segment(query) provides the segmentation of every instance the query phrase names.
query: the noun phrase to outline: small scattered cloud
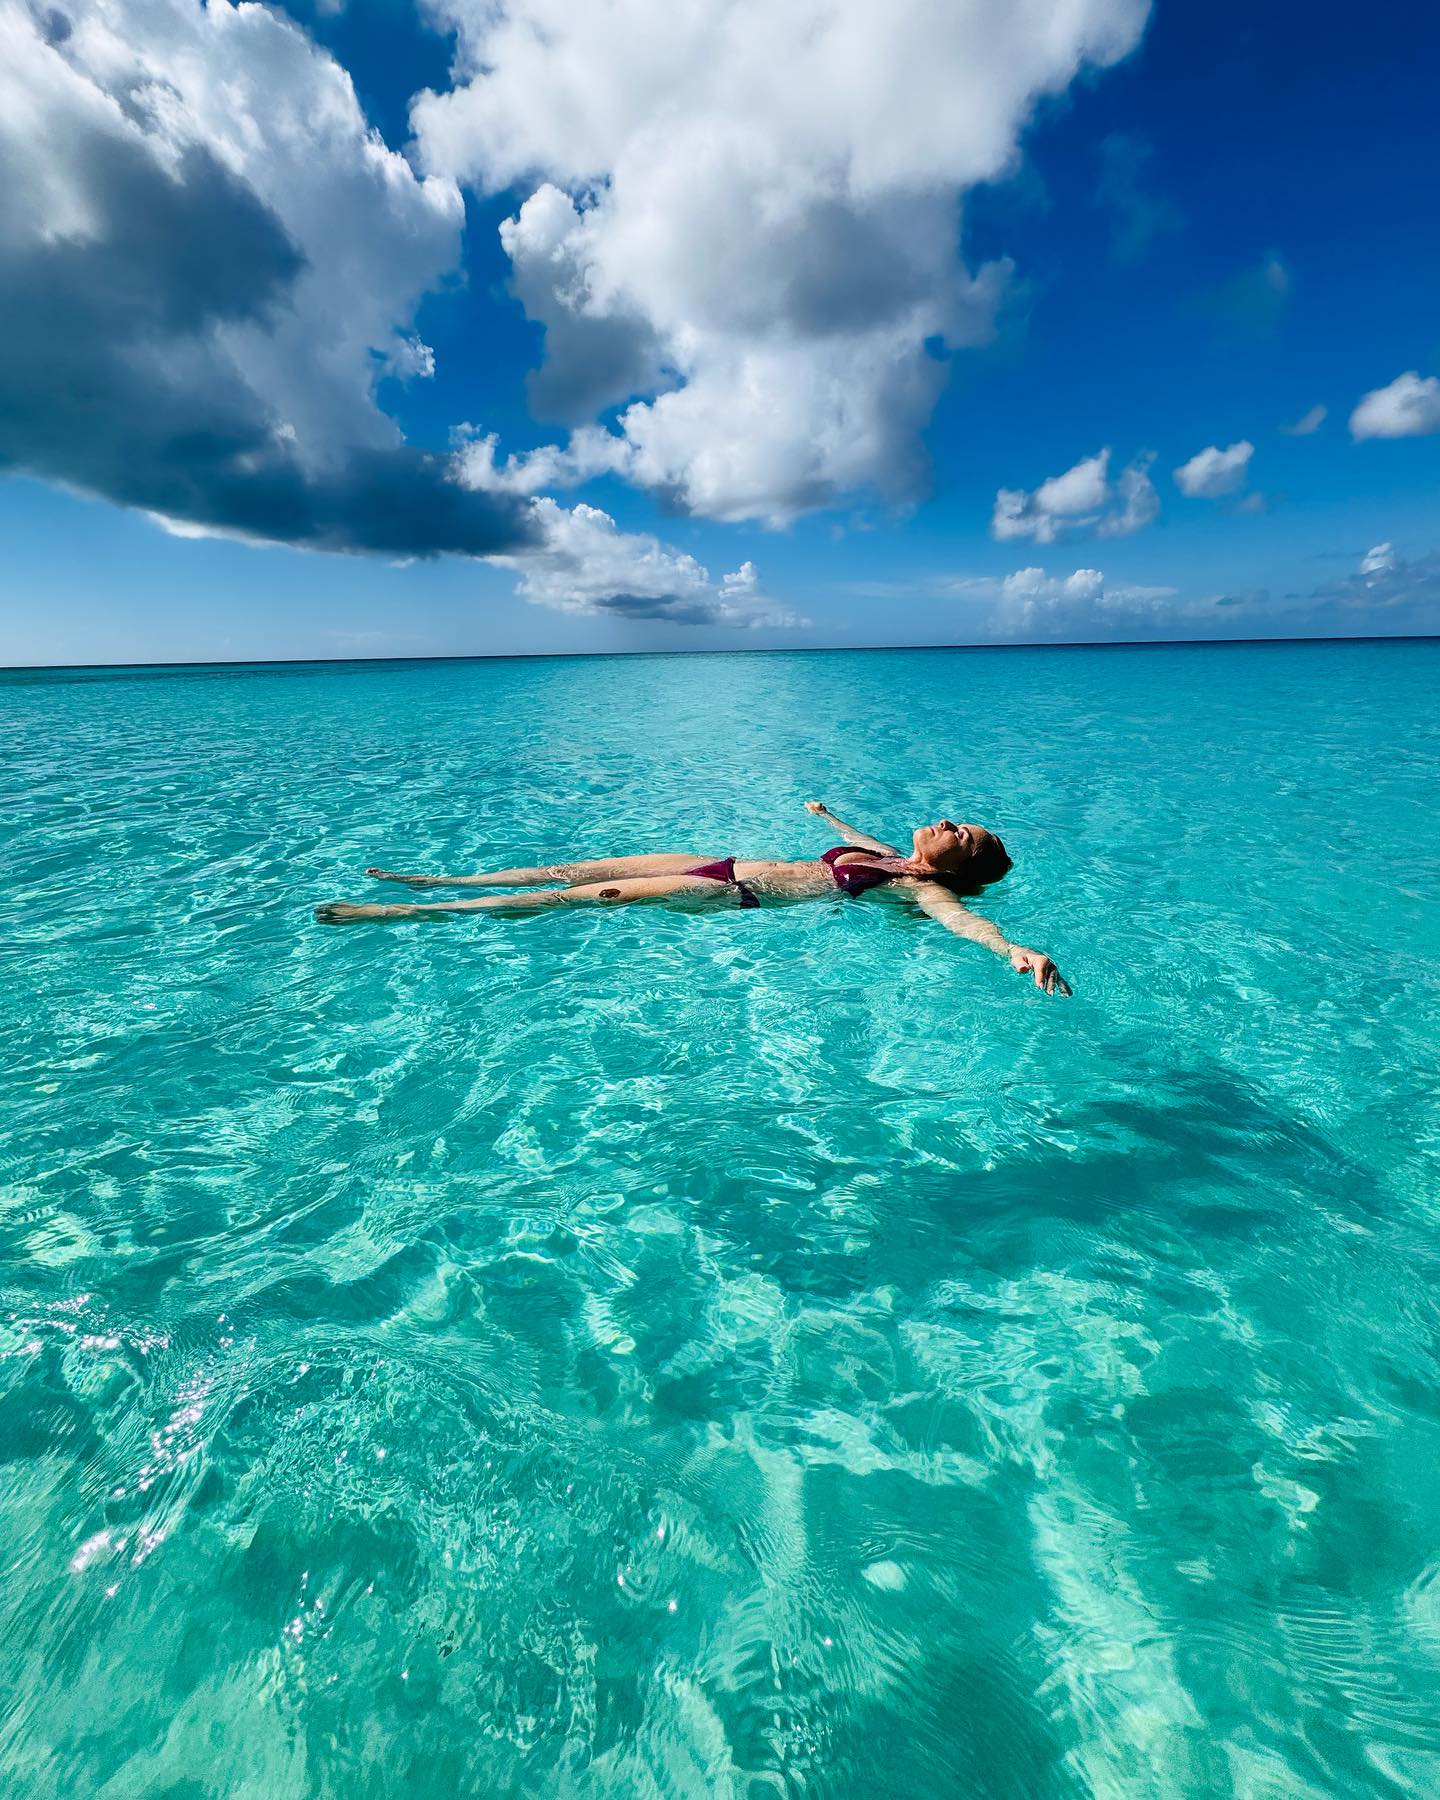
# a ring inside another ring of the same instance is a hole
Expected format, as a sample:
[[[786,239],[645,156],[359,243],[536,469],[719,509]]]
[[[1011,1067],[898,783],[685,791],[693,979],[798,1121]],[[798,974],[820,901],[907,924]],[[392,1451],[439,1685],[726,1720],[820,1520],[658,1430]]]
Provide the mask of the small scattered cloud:
[[[480,434],[469,424],[454,432],[456,478],[465,488],[489,494],[530,497],[546,489],[576,487],[605,474],[621,472],[625,451],[624,442],[597,426],[582,427],[571,433],[567,446],[547,445],[499,460],[497,434]]]
[[[1275,502],[1271,496],[1256,490],[1245,494],[1235,504],[1234,510],[1238,515],[1257,516],[1273,510]]]
[[[1039,566],[1018,569],[1007,575],[949,575],[907,583],[857,584],[851,591],[875,599],[944,598],[967,607],[966,625],[978,636],[992,641],[1085,642],[1234,638],[1249,636],[1341,636],[1433,634],[1440,630],[1440,550],[1408,561],[1387,541],[1363,553],[1349,552],[1350,571],[1302,591],[1276,592],[1263,585],[1193,594],[1172,586],[1110,581],[1100,569],[1081,567],[1056,575]]]
[[[1246,481],[1254,447],[1248,440],[1242,440],[1222,450],[1210,445],[1174,470],[1174,480],[1181,493],[1189,498],[1218,498],[1236,492]]]
[[[1305,593],[1286,597],[1305,604],[1318,624],[1333,630],[1353,633],[1381,623],[1391,632],[1434,632],[1440,625],[1440,552],[1432,552],[1409,561],[1399,556],[1390,542],[1382,542],[1367,551],[1355,571]]]
[[[1196,604],[1196,612],[1211,609],[1223,611],[1228,614],[1240,613],[1257,614],[1272,606],[1272,596],[1268,588],[1259,587],[1251,589],[1208,596]]]
[[[1367,393],[1353,409],[1348,427],[1355,442],[1379,438],[1399,438],[1440,433],[1440,378],[1421,376],[1413,370],[1401,374],[1386,386]]]
[[[810,622],[769,599],[762,591],[755,565],[748,561],[716,583],[696,558],[669,548],[652,535],[622,532],[611,515],[584,503],[567,510],[550,497],[540,497],[529,502],[536,547],[515,555],[496,555],[488,559],[518,574],[517,592],[526,601],[572,613],[693,625],[793,629]]]
[[[1156,238],[1179,230],[1182,222],[1179,209],[1147,185],[1147,167],[1153,155],[1153,144],[1141,133],[1115,132],[1103,139],[1099,148],[1100,172],[1096,190],[1097,201],[1111,213],[1111,251],[1117,261],[1128,264],[1139,259]]]
[[[1360,564],[1360,573],[1363,577],[1373,581],[1394,572],[1397,566],[1397,560],[1391,543],[1387,541],[1372,547],[1365,555]]]
[[[1322,404],[1315,404],[1292,424],[1282,424],[1279,428],[1282,434],[1292,436],[1308,436],[1318,431],[1327,417],[1328,409]]]
[[[1200,299],[1200,308],[1225,332],[1246,336],[1266,336],[1277,328],[1287,309],[1293,290],[1293,279],[1287,266],[1278,253],[1272,252],[1258,264],[1245,269],[1207,291]]]
[[[1026,567],[1003,577],[957,577],[944,584],[944,591],[956,597],[985,603],[989,609],[985,627],[991,636],[1003,638],[1039,637],[1058,638],[1111,636],[1147,623],[1153,625],[1177,591],[1169,586],[1109,585],[1102,570],[1079,567],[1066,576],[1052,576],[1040,567]]]
[[[1205,620],[1231,634],[1243,631],[1273,635],[1308,635],[1341,636],[1431,634],[1440,626],[1440,553],[1433,553],[1408,561],[1398,556],[1391,542],[1382,542],[1358,557],[1351,553],[1352,571],[1306,590],[1275,594],[1265,587],[1218,594],[1186,604],[1181,610],[1202,625]]]
[[[383,352],[373,353],[380,369],[385,375],[405,383],[415,380],[432,380],[435,373],[435,359],[433,349],[416,335],[398,333]]]
[[[1159,511],[1159,498],[1149,476],[1149,469],[1154,460],[1153,453],[1145,453],[1123,468],[1115,483],[1115,498],[1119,503],[1099,519],[1096,529],[1100,537],[1120,537],[1132,535],[1153,521]]]
[[[1033,501],[1037,510],[1053,517],[1061,517],[1085,514],[1103,506],[1108,496],[1108,463],[1110,452],[1106,449],[1089,458],[1084,459],[1062,474],[1045,480],[1034,492]]]
[[[763,591],[755,564],[747,558],[738,570],[723,576],[719,588],[719,600],[722,614],[720,623],[755,629],[805,629],[813,623],[810,619],[775,601]]]
[[[1093,535],[1111,537],[1131,535],[1153,520],[1160,505],[1148,472],[1154,456],[1138,456],[1112,481],[1109,472],[1111,452],[1108,446],[1030,491],[1002,488],[997,491],[990,532],[997,541],[1028,539],[1047,545],[1068,536]]]

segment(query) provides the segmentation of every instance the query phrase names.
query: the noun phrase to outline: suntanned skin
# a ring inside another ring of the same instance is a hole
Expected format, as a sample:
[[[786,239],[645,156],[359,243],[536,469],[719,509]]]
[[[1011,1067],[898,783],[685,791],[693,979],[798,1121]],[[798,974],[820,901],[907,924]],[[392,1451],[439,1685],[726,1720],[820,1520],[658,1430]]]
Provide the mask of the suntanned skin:
[[[325,904],[315,909],[318,921],[333,924],[380,920],[442,920],[479,912],[531,913],[563,905],[619,905],[660,902],[687,907],[735,907],[735,891],[727,884],[686,873],[715,857],[702,852],[629,856],[496,870],[460,876],[405,874],[370,867],[366,874],[412,887],[525,887],[533,891],[440,902]],[[977,915],[947,887],[929,877],[959,874],[991,837],[984,827],[942,820],[915,830],[903,873],[874,893],[910,901],[953,934],[977,943],[1003,957],[1047,993],[1069,995],[1072,991],[1048,955],[1009,942],[992,922]],[[735,859],[735,875],[769,905],[832,897],[836,891],[834,879],[823,862]],[[864,862],[875,856],[902,857],[901,851],[842,822],[820,802],[810,801],[806,810],[824,819],[836,835],[855,850],[838,860]]]

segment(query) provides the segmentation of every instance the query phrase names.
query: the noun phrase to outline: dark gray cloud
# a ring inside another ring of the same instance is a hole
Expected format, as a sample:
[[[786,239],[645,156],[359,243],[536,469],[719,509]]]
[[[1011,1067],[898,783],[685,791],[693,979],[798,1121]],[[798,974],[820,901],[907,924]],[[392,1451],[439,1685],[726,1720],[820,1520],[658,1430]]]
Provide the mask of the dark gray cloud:
[[[772,289],[757,294],[758,306],[749,323],[757,327],[778,318],[806,336],[821,337],[865,331],[894,324],[923,304],[931,289],[932,275],[921,247],[954,231],[954,205],[930,195],[892,197],[886,209],[863,208],[835,197],[821,195],[809,200],[769,228],[766,252],[775,272]]]
[[[536,419],[567,424],[577,424],[642,392],[652,392],[668,385],[660,340],[651,326],[633,311],[597,311],[590,302],[587,272],[572,241],[581,217],[570,196],[545,183],[501,229],[501,239],[513,262],[512,290],[529,317],[545,329],[545,361],[527,377],[527,400]]]
[[[652,392],[665,383],[653,337],[647,327],[629,318],[568,316],[562,321],[553,316],[547,324],[544,362],[526,376],[528,408],[537,420],[570,425],[580,423],[643,392]],[[525,301],[531,317],[544,317],[543,305]],[[522,300],[521,281],[514,284]]]
[[[651,595],[618,593],[598,597],[592,604],[595,611],[617,617],[638,620],[665,620],[675,623],[701,625],[727,623],[723,605],[716,600],[674,595]]]
[[[523,546],[533,535],[525,510],[511,498],[470,492],[449,480],[447,462],[400,444],[329,444],[307,456],[248,381],[225,339],[229,328],[268,330],[284,318],[306,261],[273,212],[204,145],[191,143],[166,161],[140,131],[128,131],[97,107],[92,124],[80,111],[67,115],[53,155],[70,194],[83,200],[84,227],[59,231],[24,210],[39,194],[13,191],[0,214],[0,469],[27,474],[198,527],[318,549],[397,556],[481,554]],[[54,14],[43,22],[47,44],[66,41]],[[133,120],[131,97],[119,91],[113,97]]]

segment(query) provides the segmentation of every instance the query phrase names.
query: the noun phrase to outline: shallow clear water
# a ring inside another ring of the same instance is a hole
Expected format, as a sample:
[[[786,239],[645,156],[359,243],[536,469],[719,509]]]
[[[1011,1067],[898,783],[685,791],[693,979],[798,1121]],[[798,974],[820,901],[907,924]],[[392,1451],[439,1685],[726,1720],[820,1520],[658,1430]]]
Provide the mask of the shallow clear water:
[[[0,1774],[24,1800],[289,1800],[303,1796],[1434,1795],[1440,1781],[1440,1134],[1437,1130],[1439,644],[918,653],[323,667],[0,678],[5,933],[0,938]],[[814,854],[830,839],[800,808],[812,796],[884,834],[941,811],[996,824],[1018,864],[987,906],[1010,936],[1052,952],[1077,995],[1046,1000],[996,960],[876,900],[687,917],[653,910],[408,928],[316,928],[316,899],[364,896],[366,863],[448,869],[622,850]]]

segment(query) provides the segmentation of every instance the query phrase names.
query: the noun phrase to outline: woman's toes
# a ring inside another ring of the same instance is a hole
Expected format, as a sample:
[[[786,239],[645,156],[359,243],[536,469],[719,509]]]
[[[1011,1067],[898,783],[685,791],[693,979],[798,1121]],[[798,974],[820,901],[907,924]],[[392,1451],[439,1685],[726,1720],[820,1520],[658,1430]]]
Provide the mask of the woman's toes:
[[[315,918],[317,922],[328,924],[342,923],[366,916],[368,909],[351,903],[334,902],[321,904],[315,908]]]

